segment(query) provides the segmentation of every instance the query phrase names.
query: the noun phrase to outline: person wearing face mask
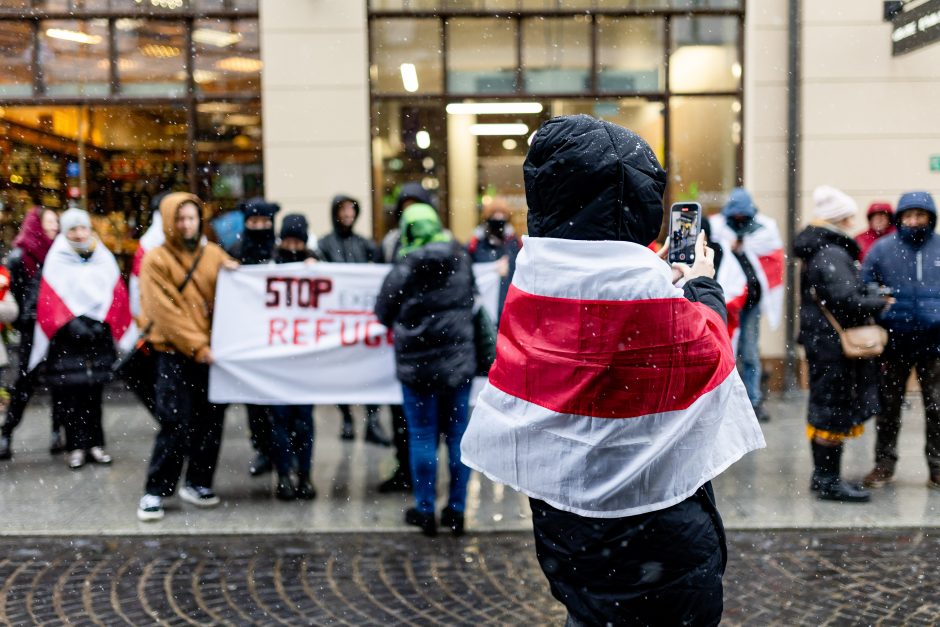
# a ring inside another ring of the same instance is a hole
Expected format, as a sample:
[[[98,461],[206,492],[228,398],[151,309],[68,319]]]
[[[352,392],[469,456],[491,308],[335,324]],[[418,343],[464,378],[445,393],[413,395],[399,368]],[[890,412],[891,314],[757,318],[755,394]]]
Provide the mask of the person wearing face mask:
[[[468,244],[467,249],[474,263],[497,262],[500,279],[500,294],[498,310],[497,323],[501,314],[515,267],[516,258],[522,247],[522,241],[516,234],[510,222],[511,211],[505,200],[497,197],[483,209],[483,222],[475,231],[473,236]]]
[[[137,516],[140,521],[155,521],[164,517],[163,499],[175,494],[185,465],[185,485],[179,492],[181,499],[198,507],[215,507],[220,501],[212,487],[222,436],[224,406],[211,403],[208,398],[209,365],[214,362],[210,345],[212,317],[217,279],[222,268],[235,269],[240,265],[218,246],[204,238],[203,202],[193,194],[178,192],[167,195],[160,204],[165,237],[165,243],[149,251],[143,259],[140,276],[142,317],[153,324],[147,336],[156,354],[155,411],[160,426],[149,465],[144,494],[139,503]]]
[[[733,190],[721,213],[710,218],[711,238],[729,253],[723,263],[738,265],[746,280],[746,299],[740,312],[736,352],[745,386],[759,420],[766,421],[770,419],[763,405],[761,382],[763,376],[759,347],[760,319],[765,316],[773,329],[779,325],[782,314],[782,295],[784,260],[783,246],[776,221],[761,214],[748,191],[739,187]],[[722,282],[723,289],[729,287]]]
[[[111,367],[116,358],[116,344],[127,346],[137,335],[131,316],[127,291],[115,258],[94,234],[89,214],[81,209],[70,209],[61,215],[62,232],[53,243],[44,266],[37,301],[37,323],[29,365],[30,371],[45,360],[47,380],[51,389],[53,412],[65,428],[69,467],[74,470],[84,466],[88,458],[98,464],[111,464],[111,457],[104,451],[104,433],[102,423],[102,393],[104,384],[112,379]]]
[[[889,342],[882,356],[881,373],[881,393],[883,408],[876,421],[875,467],[864,479],[865,486],[878,489],[893,480],[898,457],[897,443],[901,424],[900,411],[908,379],[912,370],[916,371],[924,402],[926,422],[926,453],[929,476],[927,486],[940,490],[940,238],[936,237],[937,210],[933,197],[926,190],[904,193],[899,199],[895,216],[896,233],[877,241],[864,259],[862,273],[865,283],[882,285],[897,302],[880,316],[880,322],[889,332]]]
[[[10,289],[18,305],[19,316],[13,326],[19,334],[17,378],[11,391],[10,405],[0,433],[0,460],[12,459],[12,435],[22,419],[26,407],[32,395],[36,381],[37,372],[27,370],[31,350],[36,318],[36,299],[38,294],[43,264],[59,230],[59,220],[55,211],[36,206],[25,217],[20,231],[13,243],[14,247],[6,261],[11,280]],[[64,449],[64,439],[61,426],[55,422],[54,415],[49,449],[51,454],[61,453]]]
[[[244,216],[244,229],[239,239],[229,250],[229,254],[241,264],[252,265],[272,263],[275,252],[275,239],[274,218],[281,208],[278,204],[267,202],[263,198],[257,197],[239,203],[239,209]],[[256,453],[249,465],[249,473],[253,476],[259,476],[270,472],[272,468],[271,457],[271,406],[247,404],[246,408],[251,443]]]
[[[331,204],[331,216],[334,228],[332,232],[320,239],[318,245],[319,255],[322,261],[336,263],[377,263],[381,261],[381,251],[373,242],[355,233],[353,229],[360,213],[360,205],[356,199],[341,194],[334,197]],[[366,405],[367,426],[365,441],[381,446],[391,446],[391,441],[384,433],[378,419],[379,405]],[[353,440],[355,436],[351,409],[349,405],[339,405],[343,420],[341,440]]]
[[[893,224],[894,215],[894,211],[890,204],[886,202],[874,202],[869,207],[867,211],[867,216],[869,228],[855,237],[855,241],[860,245],[860,260],[864,260],[864,257],[876,241],[895,232],[895,228]]]

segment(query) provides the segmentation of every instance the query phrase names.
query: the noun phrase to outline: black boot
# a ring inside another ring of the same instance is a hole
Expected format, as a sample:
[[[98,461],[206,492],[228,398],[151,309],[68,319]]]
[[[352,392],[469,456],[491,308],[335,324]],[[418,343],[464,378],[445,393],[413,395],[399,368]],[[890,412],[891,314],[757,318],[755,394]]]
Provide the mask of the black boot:
[[[296,499],[307,500],[314,500],[317,496],[317,492],[309,477],[299,474],[297,486],[295,492]]]
[[[10,460],[12,457],[12,444],[11,437],[7,436],[0,436],[0,460]]]
[[[250,476],[260,476],[271,472],[273,468],[270,458],[259,452],[254,459],[250,462],[249,469]]]
[[[341,434],[341,439],[347,441],[355,440],[355,436],[353,420],[350,409],[348,405],[340,405],[339,407],[342,413],[342,418],[343,422]]]
[[[276,499],[287,501],[296,499],[296,493],[292,483],[291,482],[289,475],[278,475],[278,481],[276,489]]]
[[[844,481],[840,477],[841,459],[844,445],[830,446],[824,446],[814,441],[812,445],[815,468],[811,485],[811,490],[817,491],[817,499],[844,502],[869,502],[871,493],[859,486],[852,485]]]
[[[384,432],[378,419],[378,407],[369,407],[367,413],[367,429],[365,437],[365,441],[371,443],[384,447],[391,447],[391,441]]]
[[[399,467],[391,477],[380,484],[377,489],[379,493],[410,492],[412,487],[410,474],[405,470]]]
[[[437,526],[434,513],[421,513],[415,508],[409,508],[405,514],[405,521],[407,524],[419,527],[424,535],[430,537],[435,537],[437,534]]]
[[[449,528],[454,536],[462,536],[464,533],[464,514],[460,512],[457,512],[449,507],[447,507],[442,510],[440,520],[442,528],[443,527]]]

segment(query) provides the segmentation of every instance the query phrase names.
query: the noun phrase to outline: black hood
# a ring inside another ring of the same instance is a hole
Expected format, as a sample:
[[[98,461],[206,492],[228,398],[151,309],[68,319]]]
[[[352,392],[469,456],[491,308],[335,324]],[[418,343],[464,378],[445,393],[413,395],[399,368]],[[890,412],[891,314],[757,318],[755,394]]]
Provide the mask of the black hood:
[[[352,227],[346,228],[341,225],[338,218],[338,212],[341,205],[347,201],[353,203],[355,214],[355,218],[353,226],[358,219],[361,211],[359,203],[356,199],[345,195],[339,194],[332,199],[331,208],[331,216],[334,229],[337,233],[345,236],[352,232]]]
[[[634,132],[584,114],[554,118],[543,124],[534,137],[524,164],[525,187],[528,207],[528,231],[531,236],[581,240],[618,240],[647,245],[659,235],[663,218],[662,199],[666,183],[666,175],[648,144]]]
[[[413,200],[419,203],[425,204],[433,206],[432,200],[428,191],[418,182],[408,182],[403,185],[397,197],[395,211],[395,220],[399,220],[404,210],[403,203],[408,200]]]
[[[805,261],[809,261],[821,250],[828,247],[840,247],[846,250],[853,259],[858,260],[860,253],[860,247],[851,237],[826,227],[811,225],[797,235],[793,247],[795,256]]]

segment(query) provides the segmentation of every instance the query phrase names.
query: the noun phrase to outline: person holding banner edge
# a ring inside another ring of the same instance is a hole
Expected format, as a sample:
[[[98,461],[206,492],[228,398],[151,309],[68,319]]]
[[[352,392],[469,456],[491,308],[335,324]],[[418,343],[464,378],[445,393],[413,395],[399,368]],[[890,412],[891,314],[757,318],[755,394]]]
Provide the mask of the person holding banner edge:
[[[212,313],[217,278],[221,268],[236,269],[239,264],[203,236],[204,217],[202,200],[192,194],[179,192],[167,195],[159,205],[167,241],[144,256],[140,277],[142,316],[152,324],[149,339],[156,353],[157,378],[156,391],[156,413],[160,426],[147,474],[145,493],[140,501],[136,516],[142,521],[157,521],[164,517],[163,499],[174,494],[185,464],[185,485],[180,491],[180,499],[200,507],[214,507],[220,502],[212,487],[221,442],[224,407],[208,401],[208,376],[213,357],[210,347]]]

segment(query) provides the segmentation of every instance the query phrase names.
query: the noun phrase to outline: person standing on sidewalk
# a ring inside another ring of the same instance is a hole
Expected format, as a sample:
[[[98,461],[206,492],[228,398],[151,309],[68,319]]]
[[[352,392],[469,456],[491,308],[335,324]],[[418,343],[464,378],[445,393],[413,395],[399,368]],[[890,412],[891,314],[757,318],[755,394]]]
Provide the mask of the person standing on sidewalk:
[[[929,474],[927,486],[940,490],[940,238],[936,237],[937,209],[933,198],[926,190],[904,193],[898,202],[895,219],[897,231],[875,243],[863,262],[862,277],[866,284],[876,283],[887,288],[896,300],[895,304],[880,316],[880,323],[889,331],[889,342],[882,356],[881,373],[882,412],[877,417],[876,426],[875,467],[864,479],[865,486],[877,488],[893,481],[898,457],[897,441],[901,426],[901,407],[912,368],[916,372],[923,399],[926,422],[926,440],[925,451]]]
[[[468,243],[467,249],[474,263],[499,262],[497,267],[500,278],[500,288],[496,323],[498,324],[515,268],[516,259],[522,246],[522,240],[516,235],[510,222],[511,212],[508,204],[503,198],[497,197],[488,205],[484,207],[482,215],[483,223],[474,231],[474,235]]]
[[[30,210],[25,217],[19,233],[12,243],[14,247],[7,259],[7,265],[10,271],[11,281],[10,289],[18,305],[19,315],[14,325],[19,335],[17,377],[12,389],[10,403],[4,423],[0,429],[0,460],[9,460],[12,456],[12,434],[21,421],[27,405],[32,395],[38,373],[27,369],[32,348],[36,316],[36,305],[43,263],[59,230],[59,220],[55,211],[37,206]],[[53,418],[50,442],[50,454],[62,453],[65,444],[61,429],[62,425],[56,424]]]
[[[895,232],[895,228],[893,224],[894,215],[894,211],[890,204],[886,202],[874,202],[869,207],[867,211],[867,219],[870,228],[854,237],[859,246],[861,251],[860,260],[864,260],[864,257],[876,241]]]
[[[321,238],[318,243],[319,255],[322,261],[333,263],[378,263],[381,259],[381,252],[375,243],[355,233],[353,228],[360,214],[360,205],[356,199],[342,194],[334,197],[331,204],[331,217],[334,228],[331,233]],[[365,441],[385,447],[390,446],[391,442],[383,432],[379,420],[379,405],[366,405],[366,428]],[[350,406],[345,404],[337,405],[342,413],[343,423],[341,435],[342,440],[353,440],[355,436],[354,425]]]
[[[844,329],[869,324],[873,317],[885,310],[889,302],[876,294],[868,294],[858,272],[859,246],[850,236],[858,210],[854,200],[839,190],[823,185],[814,191],[814,222],[798,235],[794,243],[794,253],[803,262],[800,277],[800,343],[804,346],[809,366],[809,400],[807,433],[811,443],[814,466],[810,489],[822,500],[850,502],[868,502],[871,493],[840,479],[844,440],[862,435],[864,421],[879,413],[878,382],[878,366],[874,359],[848,359],[843,352],[839,335],[823,310],[823,306]]]
[[[148,470],[144,496],[140,499],[137,515],[141,521],[160,520],[164,514],[163,499],[174,494],[185,464],[185,485],[180,491],[180,499],[200,507],[213,507],[220,502],[212,487],[222,436],[224,407],[211,403],[208,398],[209,365],[214,361],[210,345],[212,315],[217,278],[221,268],[235,269],[239,265],[220,248],[204,238],[204,208],[201,200],[193,194],[179,192],[167,195],[160,204],[166,239],[165,243],[149,252],[144,258],[140,274],[141,302],[144,317],[152,324],[148,337],[156,353],[156,412],[160,426]]]
[[[746,278],[747,287],[745,304],[740,311],[736,353],[741,369],[741,375],[759,420],[769,421],[769,415],[763,405],[762,380],[763,372],[760,357],[759,335],[761,318],[766,317],[772,329],[779,325],[782,314],[784,255],[782,242],[776,222],[771,218],[760,213],[749,192],[739,187],[734,189],[720,214],[710,218],[711,238],[730,253],[724,263],[738,265]]]

